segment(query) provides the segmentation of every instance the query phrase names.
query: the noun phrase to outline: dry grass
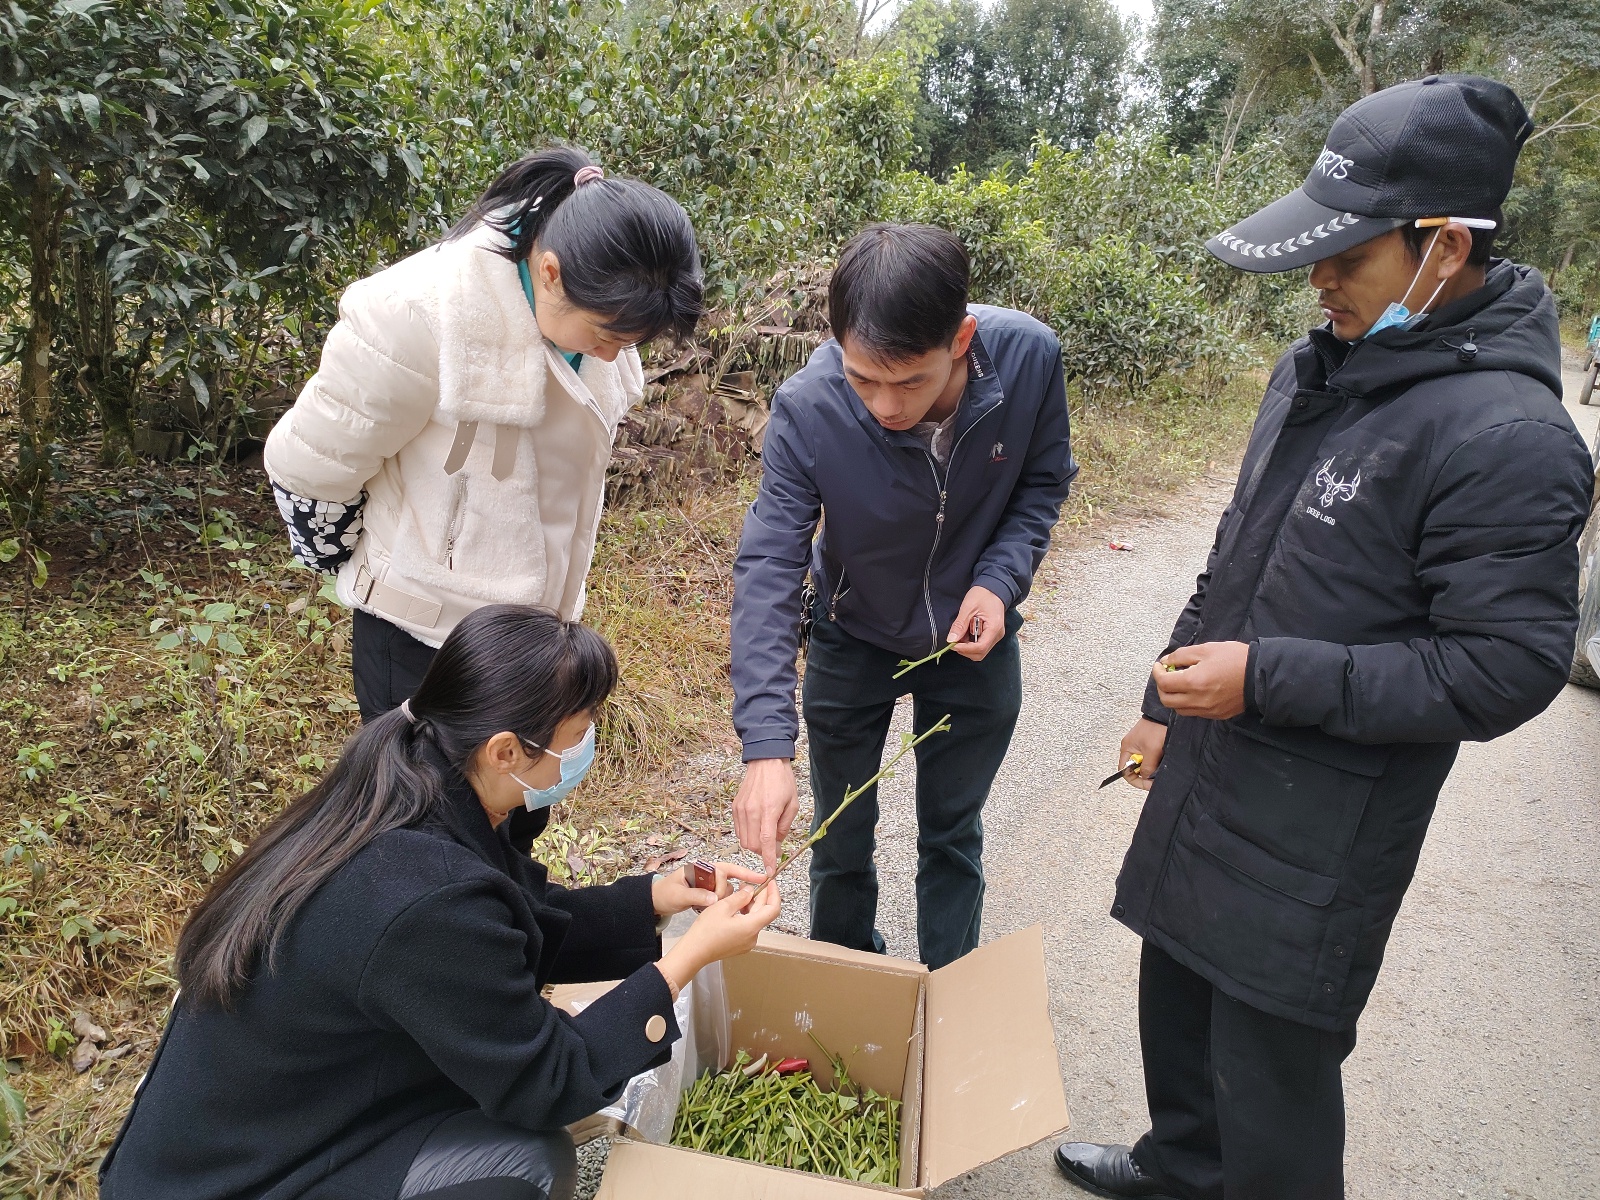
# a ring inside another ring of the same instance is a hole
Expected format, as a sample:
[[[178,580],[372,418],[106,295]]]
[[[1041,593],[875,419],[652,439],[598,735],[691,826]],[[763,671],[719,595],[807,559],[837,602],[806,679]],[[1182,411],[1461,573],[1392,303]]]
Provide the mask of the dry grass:
[[[1232,475],[1255,414],[1265,382],[1265,373],[1252,372],[1237,375],[1204,395],[1178,393],[1128,406],[1080,408],[1073,412],[1073,449],[1082,470],[1061,518],[1068,537],[1094,529],[1102,516],[1159,512],[1169,495],[1203,474]]]
[[[257,470],[144,469],[137,479],[94,472],[85,451],[58,500],[58,523],[44,543],[53,556],[48,590],[30,596],[13,563],[0,581],[0,1051],[28,1117],[8,1150],[0,1132],[0,1198],[92,1196],[94,1170],[147,1063],[171,997],[170,950],[178,926],[213,874],[283,805],[319,774],[357,722],[349,691],[348,620],[289,559]],[[621,507],[606,516],[585,614],[617,646],[624,682],[606,714],[601,759],[579,802],[564,807],[543,855],[557,876],[586,881],[614,874],[701,832],[711,841],[726,829],[726,800],[738,759],[728,719],[727,637],[733,551],[755,479],[747,475],[669,505]],[[1069,528],[1089,531],[1101,514],[1141,507],[1235,454],[1254,407],[1257,380],[1240,382],[1213,401],[1176,400],[1075,413],[1075,446],[1084,471],[1064,518]],[[127,1053],[77,1076],[69,1066],[73,1013],[87,1011]]]

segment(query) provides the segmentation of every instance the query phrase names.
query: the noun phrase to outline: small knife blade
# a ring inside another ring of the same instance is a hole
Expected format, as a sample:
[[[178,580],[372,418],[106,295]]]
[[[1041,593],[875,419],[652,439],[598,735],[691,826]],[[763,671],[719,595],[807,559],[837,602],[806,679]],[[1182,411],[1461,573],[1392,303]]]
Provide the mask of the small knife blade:
[[[1102,789],[1117,781],[1126,777],[1127,772],[1133,770],[1143,764],[1143,754],[1134,753],[1123,767],[1109,776],[1099,784],[1097,790]]]

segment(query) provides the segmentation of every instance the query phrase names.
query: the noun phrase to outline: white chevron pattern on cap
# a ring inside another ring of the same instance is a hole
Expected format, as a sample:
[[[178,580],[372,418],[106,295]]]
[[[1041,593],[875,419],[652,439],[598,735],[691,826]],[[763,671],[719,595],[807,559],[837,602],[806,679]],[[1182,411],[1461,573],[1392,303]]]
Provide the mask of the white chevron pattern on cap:
[[[1259,244],[1244,241],[1231,233],[1218,234],[1217,242],[1243,256],[1250,256],[1260,259],[1269,255],[1280,258],[1283,254],[1293,254],[1302,248],[1360,222],[1361,217],[1347,212],[1322,223],[1298,235],[1275,243]]]

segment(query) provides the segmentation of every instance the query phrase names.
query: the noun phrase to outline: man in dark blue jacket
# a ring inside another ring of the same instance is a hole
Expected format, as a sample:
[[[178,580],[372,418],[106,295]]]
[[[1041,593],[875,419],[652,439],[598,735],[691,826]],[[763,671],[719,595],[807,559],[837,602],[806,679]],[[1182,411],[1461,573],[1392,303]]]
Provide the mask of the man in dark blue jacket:
[[[896,699],[910,691],[916,732],[949,715],[951,728],[917,747],[918,943],[923,961],[936,968],[970,951],[978,942],[983,891],[981,810],[1010,741],[1022,698],[1017,604],[1026,596],[1074,474],[1059,342],[1045,326],[1020,312],[968,304],[969,260],[960,242],[944,230],[918,225],[877,225],[862,232],[843,250],[830,284],[831,339],[776,393],[764,444],[762,488],[747,517],[736,563],[732,632],[734,719],[747,767],[733,811],[740,843],[772,864],[795,816],[796,665],[807,571],[815,586],[804,692],[815,822],[878,771]],[[884,950],[875,922],[878,889],[873,857],[878,794],[874,788],[857,799],[811,853],[811,937],[859,949]],[[902,659],[923,659],[948,644],[951,651],[895,680]]]
[[[1141,717],[1123,740],[1117,764],[1149,794],[1118,880],[1112,915],[1142,937],[1139,1019],[1151,1129],[1134,1147],[1068,1143],[1056,1151],[1061,1170],[1098,1196],[1199,1200],[1339,1200],[1343,1193],[1344,1107],[1340,1072],[1460,741],[1497,738],[1543,711],[1566,681],[1576,627],[1577,539],[1589,508],[1590,456],[1561,404],[1558,325],[1551,295],[1536,270],[1490,257],[1517,156],[1532,124],[1514,92],[1485,78],[1446,75],[1398,85],[1361,100],[1338,118],[1304,186],[1210,240],[1207,249],[1232,266],[1263,273],[1307,266],[1327,323],[1290,348],[1275,368],[1205,571],[1152,675]]]

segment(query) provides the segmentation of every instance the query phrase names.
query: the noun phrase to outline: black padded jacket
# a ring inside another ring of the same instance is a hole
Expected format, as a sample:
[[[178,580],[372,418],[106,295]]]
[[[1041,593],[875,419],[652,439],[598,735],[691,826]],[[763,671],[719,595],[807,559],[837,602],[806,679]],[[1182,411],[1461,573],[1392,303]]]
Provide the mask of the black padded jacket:
[[[1588,512],[1593,476],[1588,451],[1561,405],[1558,331],[1552,298],[1536,270],[1496,261],[1482,287],[1409,330],[1389,329],[1351,347],[1320,328],[1288,350],[1273,372],[1209,561],[1167,647],[1235,639],[1250,644],[1245,714],[1225,722],[1173,716],[1148,689],[1144,715],[1169,725],[1166,750],[1119,877],[1112,915],[1229,994],[1266,1012],[1329,1030],[1353,1028],[1374,984],[1390,930],[1415,869],[1435,803],[1462,740],[1494,739],[1542,712],[1564,684],[1575,637],[1579,534]]]

